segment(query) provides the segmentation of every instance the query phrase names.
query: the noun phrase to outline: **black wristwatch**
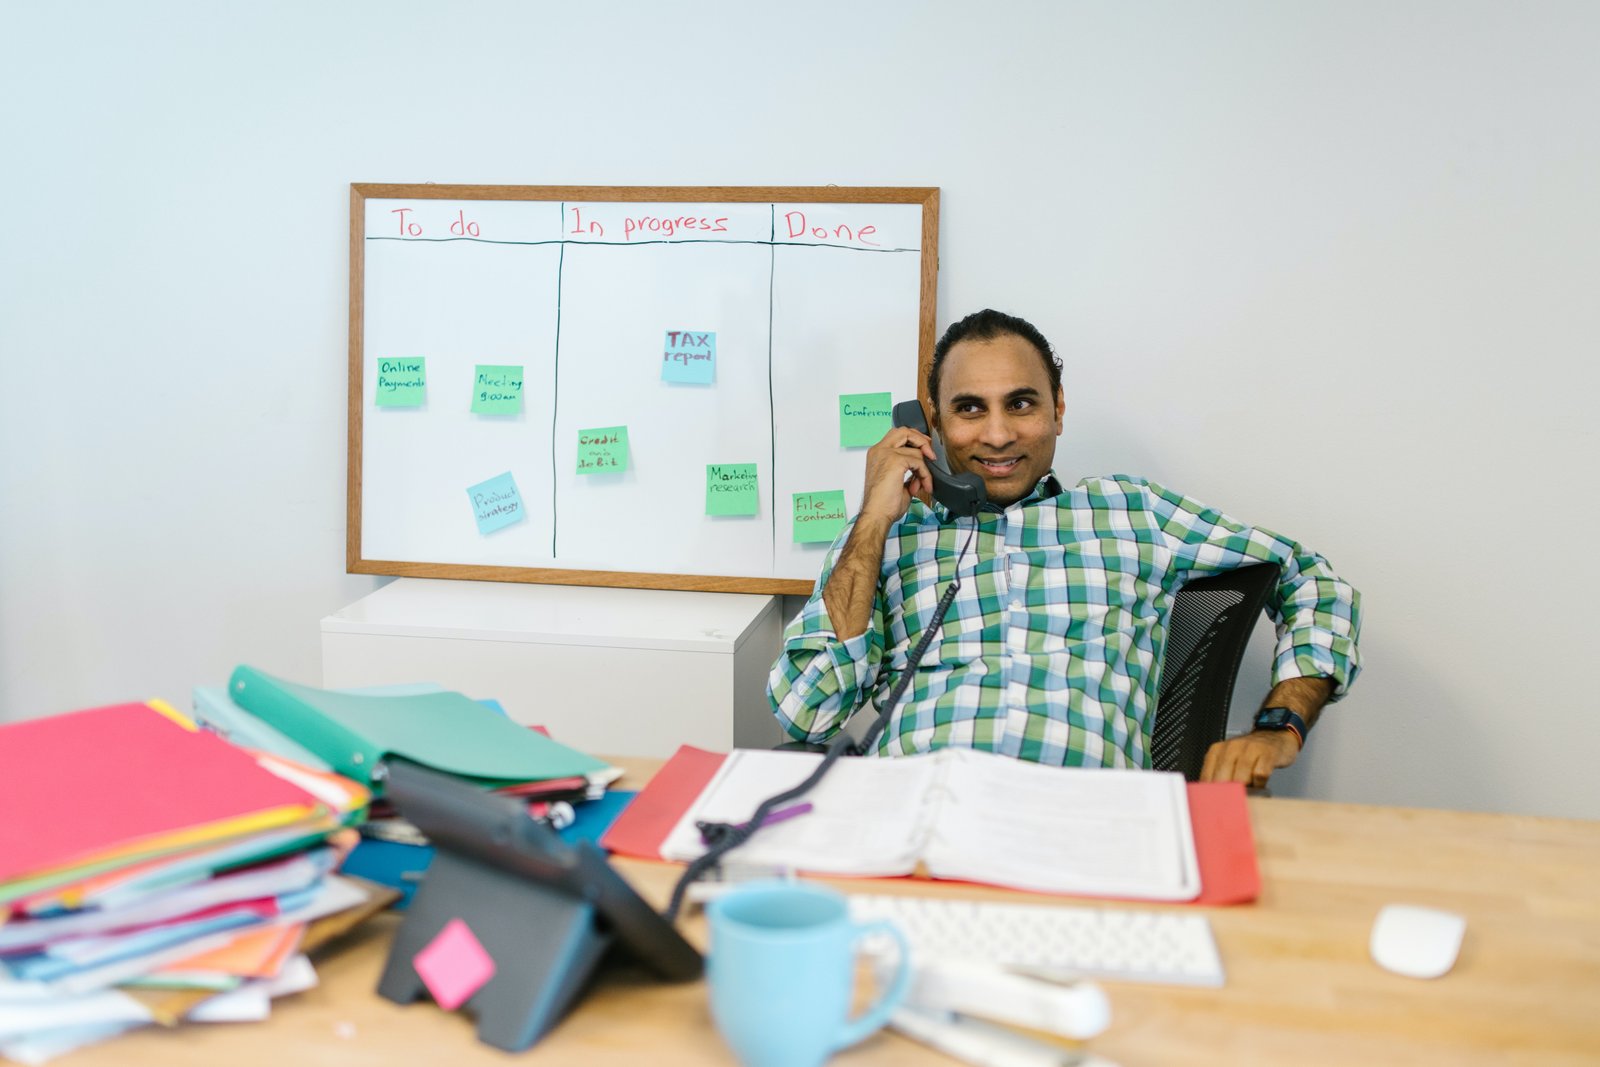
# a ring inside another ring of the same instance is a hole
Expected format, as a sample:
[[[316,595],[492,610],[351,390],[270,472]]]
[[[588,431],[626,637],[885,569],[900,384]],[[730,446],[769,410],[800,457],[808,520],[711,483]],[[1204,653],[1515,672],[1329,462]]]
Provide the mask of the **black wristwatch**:
[[[1309,729],[1304,719],[1297,713],[1286,707],[1275,706],[1261,709],[1256,715],[1253,726],[1257,730],[1289,730],[1294,732],[1302,749]]]

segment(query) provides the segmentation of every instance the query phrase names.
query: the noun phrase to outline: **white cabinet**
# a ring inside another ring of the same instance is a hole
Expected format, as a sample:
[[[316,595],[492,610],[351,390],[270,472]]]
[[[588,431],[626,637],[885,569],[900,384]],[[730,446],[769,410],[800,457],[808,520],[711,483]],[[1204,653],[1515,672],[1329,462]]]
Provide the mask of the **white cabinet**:
[[[770,747],[786,739],[769,710],[764,684],[779,649],[782,626],[780,597],[765,595],[606,588],[400,578],[321,621],[323,686],[341,688],[417,681],[438,683],[476,698],[496,698],[516,721],[545,726],[554,738],[590,753],[629,756],[668,756],[683,742],[724,752],[733,747]]]

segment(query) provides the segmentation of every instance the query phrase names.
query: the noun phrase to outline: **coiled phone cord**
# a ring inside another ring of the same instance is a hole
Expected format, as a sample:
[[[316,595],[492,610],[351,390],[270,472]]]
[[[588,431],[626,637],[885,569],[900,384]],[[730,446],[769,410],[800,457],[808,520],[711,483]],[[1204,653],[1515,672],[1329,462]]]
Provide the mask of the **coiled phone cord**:
[[[808,777],[798,784],[763,801],[749,819],[741,824],[703,823],[700,828],[709,845],[706,851],[689,864],[675,885],[669,904],[663,915],[670,922],[675,922],[688,887],[717,865],[726,854],[749,840],[775,809],[804,795],[816,785],[842,755],[863,755],[870,750],[886,726],[891,712],[905,692],[933,638],[942,627],[943,621],[961,586],[961,565],[976,535],[979,520],[974,516],[972,528],[957,557],[954,576],[938,604],[931,622],[908,657],[907,666],[881,706],[871,726],[858,742],[842,731],[828,744],[823,758]]]

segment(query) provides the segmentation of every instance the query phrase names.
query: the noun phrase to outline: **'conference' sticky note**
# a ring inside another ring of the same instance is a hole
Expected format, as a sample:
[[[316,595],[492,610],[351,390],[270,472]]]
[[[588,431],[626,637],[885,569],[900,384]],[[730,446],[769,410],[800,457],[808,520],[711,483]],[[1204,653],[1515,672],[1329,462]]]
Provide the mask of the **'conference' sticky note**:
[[[661,381],[697,384],[712,384],[715,376],[716,346],[716,332],[670,330],[665,333],[661,371]]]
[[[412,960],[415,971],[441,1008],[451,1012],[459,1007],[490,980],[496,972],[496,963],[465,922],[459,918],[452,918],[440,931]]]
[[[860,447],[869,447],[876,444],[892,427],[892,395],[887,392],[874,393],[844,394],[839,397],[840,417],[840,445],[847,448]]]
[[[425,402],[426,388],[425,359],[420,357],[406,358],[378,359],[377,364],[376,403],[378,407],[411,407],[420,406]]]
[[[467,489],[480,534],[488,534],[526,518],[525,507],[511,473],[508,472],[472,486]]]
[[[475,369],[471,411],[480,414],[518,414],[522,409],[523,387],[523,367],[519,365],[476,365]]]
[[[832,542],[844,528],[847,522],[846,504],[843,491],[831,491],[793,494],[793,541],[799,543]]]
[[[757,466],[753,463],[735,464],[708,464],[706,470],[706,514],[713,516],[752,516],[757,514],[759,505]]]
[[[584,475],[602,473],[618,473],[627,469],[629,460],[628,431],[626,425],[580,430],[579,435],[577,459],[577,474]]]

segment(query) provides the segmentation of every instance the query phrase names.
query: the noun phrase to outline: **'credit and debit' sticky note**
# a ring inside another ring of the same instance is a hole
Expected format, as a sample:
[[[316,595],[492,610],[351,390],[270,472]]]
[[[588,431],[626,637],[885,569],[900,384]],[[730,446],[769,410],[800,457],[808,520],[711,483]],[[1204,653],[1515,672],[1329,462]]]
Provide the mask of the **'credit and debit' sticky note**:
[[[629,460],[628,430],[626,425],[579,430],[577,461],[577,474],[584,475],[603,473],[618,473],[627,469]]]
[[[844,528],[848,519],[843,491],[831,491],[793,494],[793,541],[799,543],[832,542]]]
[[[757,514],[759,505],[757,468],[755,463],[709,464],[706,469],[706,514],[713,516],[752,516]]]
[[[415,407],[423,404],[426,396],[425,358],[406,358],[380,359],[377,362],[376,405],[380,407]]]

